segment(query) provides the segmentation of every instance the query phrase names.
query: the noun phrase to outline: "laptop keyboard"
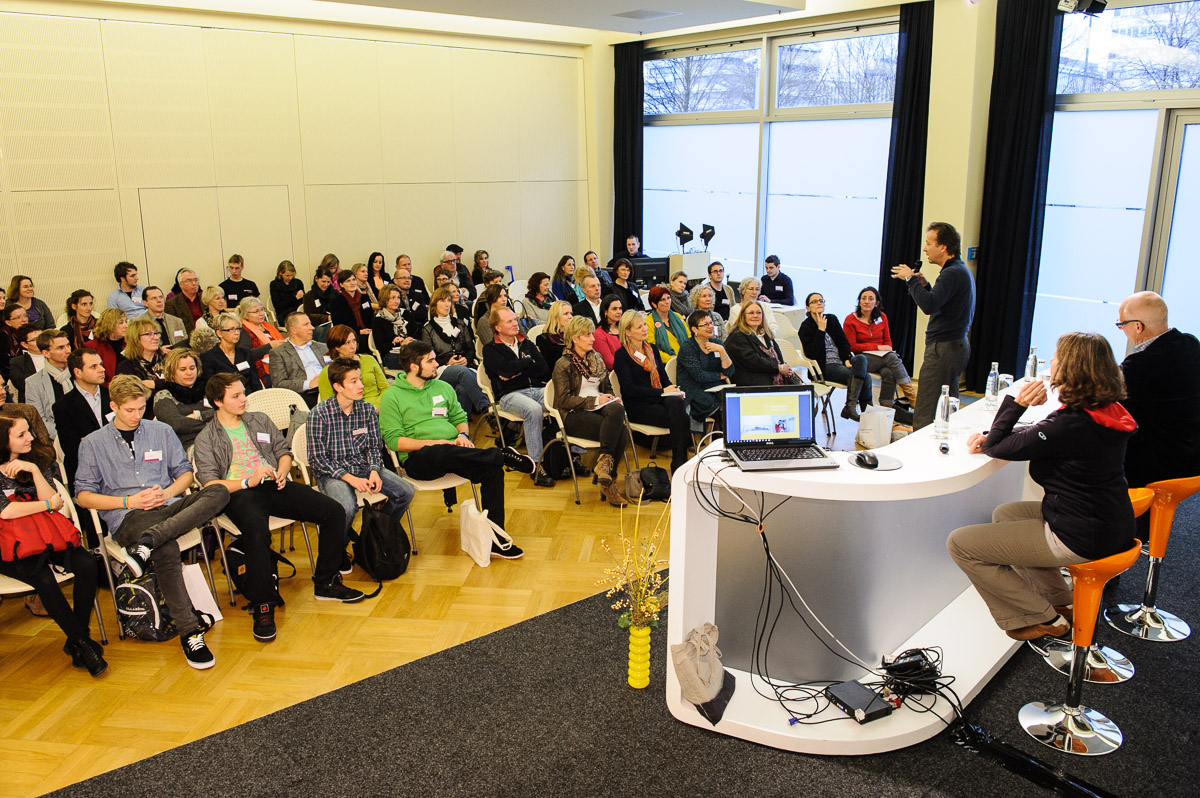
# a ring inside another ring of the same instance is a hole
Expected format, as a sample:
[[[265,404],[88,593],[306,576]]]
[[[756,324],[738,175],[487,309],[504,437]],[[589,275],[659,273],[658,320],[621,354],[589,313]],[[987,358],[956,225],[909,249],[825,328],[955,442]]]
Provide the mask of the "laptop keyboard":
[[[820,459],[825,456],[822,451],[814,447],[771,447],[767,448],[743,450],[738,452],[739,457],[747,461],[757,461],[791,459]]]

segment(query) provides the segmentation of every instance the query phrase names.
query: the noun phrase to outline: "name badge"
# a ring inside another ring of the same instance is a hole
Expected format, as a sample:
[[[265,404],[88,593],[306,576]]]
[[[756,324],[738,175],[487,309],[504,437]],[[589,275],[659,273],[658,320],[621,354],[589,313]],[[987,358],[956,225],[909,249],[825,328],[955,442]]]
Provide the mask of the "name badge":
[[[633,352],[635,358],[640,362],[644,362],[646,360],[646,356],[641,352]]]
[[[269,433],[261,432],[256,433],[256,438],[258,442],[263,443],[270,443],[270,437]]]
[[[240,371],[245,371],[249,369],[249,366],[247,362],[244,361],[236,364],[236,368]]]
[[[661,322],[656,321],[655,323],[655,327],[661,329],[663,325],[662,324]]]
[[[780,293],[783,292],[784,288],[782,285],[777,285],[773,287],[775,291]]]
[[[432,404],[437,405],[444,401],[444,397],[441,395],[434,395],[432,398]]]
[[[211,409],[213,407],[212,406],[207,398],[205,398],[202,403],[203,406]]]
[[[324,356],[324,361],[327,363],[331,362],[331,357],[327,355]]]
[[[15,494],[15,490],[5,489],[3,492],[5,496],[6,497],[11,499],[11,497]]]
[[[237,301],[239,295],[235,294],[228,294],[226,298],[230,301]]]
[[[184,331],[182,330],[175,330],[173,333],[174,337],[178,338],[182,338],[184,335]]]
[[[115,411],[111,411],[104,415],[106,421],[111,422],[115,416]]]
[[[370,305],[369,301],[366,301],[361,304],[361,308],[365,309],[370,307]]]
[[[147,450],[144,455],[144,462],[156,462],[162,460],[162,450]]]
[[[318,298],[313,300],[314,307],[319,307],[321,306],[321,302]]]
[[[881,317],[877,319],[873,322],[873,323],[877,325],[881,325],[883,322],[883,318]]]
[[[412,310],[417,310],[421,307],[420,303],[414,302],[412,304]]]
[[[352,436],[359,436],[367,434],[368,431],[367,428],[357,428],[352,431]]]
[[[432,417],[437,418],[442,417],[446,417],[448,413],[447,408],[443,407],[434,407],[432,410]]]

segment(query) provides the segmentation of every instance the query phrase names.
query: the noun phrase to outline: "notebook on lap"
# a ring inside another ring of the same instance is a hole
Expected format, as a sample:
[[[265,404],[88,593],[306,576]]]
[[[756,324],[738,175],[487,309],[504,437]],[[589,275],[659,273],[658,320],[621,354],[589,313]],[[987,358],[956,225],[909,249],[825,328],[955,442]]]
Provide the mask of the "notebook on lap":
[[[784,385],[776,386],[729,388],[723,392],[724,412],[724,445],[739,467],[745,471],[839,468],[839,464],[815,441],[813,407],[816,400],[812,385]]]

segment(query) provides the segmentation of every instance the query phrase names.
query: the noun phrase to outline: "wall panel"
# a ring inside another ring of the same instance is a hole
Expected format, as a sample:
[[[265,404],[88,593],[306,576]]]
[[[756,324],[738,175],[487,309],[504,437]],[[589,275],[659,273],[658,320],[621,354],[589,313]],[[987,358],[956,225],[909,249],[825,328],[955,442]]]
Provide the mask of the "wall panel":
[[[586,238],[586,203],[582,201],[580,187],[587,183],[572,181],[526,182],[521,184],[520,208],[521,222],[521,261],[514,263],[514,269],[518,276],[526,277],[538,270],[551,274],[560,257],[568,253],[576,258],[577,264],[582,265]]]
[[[491,265],[499,270],[511,262],[519,275],[522,261],[521,242],[521,184],[512,183],[480,183],[457,186],[456,195],[458,244],[464,248],[464,261],[469,262],[474,250],[482,248],[489,251]]]
[[[523,89],[520,85],[520,58],[517,54],[464,50],[454,50],[452,56],[453,96],[453,132],[455,147],[455,180],[459,182],[491,182],[516,180],[519,176],[518,98]]]
[[[385,257],[390,272],[399,253],[407,254],[413,259],[414,271],[432,287],[432,274],[446,245],[457,241],[455,186],[449,183],[432,184],[390,184],[384,186],[386,239]]]
[[[358,262],[364,262],[372,251],[381,250],[385,243],[384,207],[383,186],[377,185],[337,185],[308,186],[306,190],[306,201],[308,221],[310,262],[316,265],[326,253],[334,253],[340,260],[341,268],[345,269]]]
[[[380,106],[382,137],[383,183],[431,183],[452,181],[454,176],[454,120],[452,106],[451,53],[450,49],[383,43],[378,44]]]
[[[99,21],[0,13],[0,128],[3,132],[5,184],[9,190],[114,188],[115,182],[114,162]]]
[[[217,199],[223,262],[227,262],[230,255],[236,253],[243,257],[246,267],[244,276],[256,282],[263,297],[266,298],[270,281],[274,279],[280,260],[294,260],[288,186],[241,186],[217,188]]]
[[[294,41],[305,183],[310,184],[379,183],[382,168],[380,133],[378,65],[375,42],[303,36],[295,36]]]
[[[141,278],[141,285],[153,283],[169,290],[178,269],[186,267],[196,271],[204,288],[224,280],[224,258],[222,254],[216,188],[201,188],[142,189],[139,194],[146,261]]]
[[[580,180],[586,178],[584,131],[582,64],[578,59],[557,58],[522,55],[519,59],[521,93],[518,99],[520,143],[520,176],[522,180]]]

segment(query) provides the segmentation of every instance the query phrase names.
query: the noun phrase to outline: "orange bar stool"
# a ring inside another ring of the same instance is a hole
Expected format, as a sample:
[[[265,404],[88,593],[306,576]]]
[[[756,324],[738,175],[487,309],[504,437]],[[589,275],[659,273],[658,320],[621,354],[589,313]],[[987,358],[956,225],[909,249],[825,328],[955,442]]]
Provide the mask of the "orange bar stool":
[[[1121,653],[1107,646],[1100,646],[1093,640],[1086,657],[1083,681],[1099,684],[1109,684],[1125,682],[1133,677],[1135,670],[1131,661]],[[1065,675],[1069,675],[1073,656],[1073,645],[1065,640],[1054,638],[1043,638],[1029,641],[1029,645],[1052,667]],[[1148,488],[1133,488],[1128,491],[1135,517],[1140,517],[1150,508],[1155,497],[1155,492]]]
[[[1150,517],[1149,562],[1145,592],[1141,605],[1122,604],[1106,609],[1105,618],[1112,627],[1125,634],[1142,639],[1158,642],[1178,642],[1190,636],[1190,626],[1176,615],[1156,607],[1160,570],[1178,504],[1200,489],[1200,476],[1187,478],[1159,481],[1148,485],[1155,495]]]
[[[1098,560],[1068,566],[1073,580],[1073,649],[1066,698],[1063,703],[1051,705],[1038,701],[1027,704],[1019,710],[1019,723],[1033,738],[1047,746],[1066,753],[1091,756],[1107,754],[1117,749],[1124,742],[1120,729],[1103,714],[1080,703],[1087,657],[1093,640],[1102,591],[1107,581],[1134,565],[1140,553],[1141,541],[1135,540],[1133,546],[1125,552]]]

